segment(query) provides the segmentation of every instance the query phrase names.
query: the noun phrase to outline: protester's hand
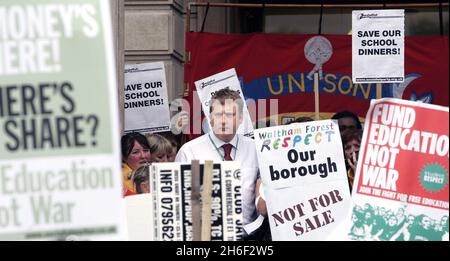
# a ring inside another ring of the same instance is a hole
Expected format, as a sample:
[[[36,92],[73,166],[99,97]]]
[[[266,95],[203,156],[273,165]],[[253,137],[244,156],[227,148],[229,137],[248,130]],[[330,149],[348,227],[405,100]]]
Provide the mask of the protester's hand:
[[[189,125],[189,113],[185,111],[182,111],[173,116],[173,117],[171,121],[171,129],[174,134],[180,134],[181,132],[185,132],[187,128]]]
[[[257,204],[257,209],[258,213],[264,216],[265,218],[267,215],[267,209],[265,200],[262,198],[260,196]]]
[[[178,114],[180,114],[178,120],[177,119],[176,125],[178,129],[184,130],[184,128],[188,126],[189,122],[189,117],[188,112],[183,111]]]
[[[267,210],[264,192],[262,181],[259,177],[256,182],[256,194],[255,205],[258,212],[260,214],[265,217],[267,216]]]
[[[356,153],[354,152],[352,152],[352,156],[349,158],[347,158],[347,162],[350,168],[352,169],[353,173],[356,173],[357,160]]]

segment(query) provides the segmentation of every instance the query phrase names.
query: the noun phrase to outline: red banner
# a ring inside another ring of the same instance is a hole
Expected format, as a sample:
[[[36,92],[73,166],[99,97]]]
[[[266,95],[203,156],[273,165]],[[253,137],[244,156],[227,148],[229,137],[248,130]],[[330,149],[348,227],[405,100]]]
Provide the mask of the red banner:
[[[370,100],[376,98],[391,97],[409,100],[421,100],[426,103],[449,106],[449,52],[448,37],[428,37],[410,36],[405,38],[405,82],[401,84],[353,84],[351,78],[352,67],[351,60],[351,35],[298,35],[264,34],[260,33],[241,35],[198,33],[190,32],[186,38],[186,48],[188,59],[185,65],[185,78],[188,88],[185,94],[192,106],[193,99],[199,99],[193,95],[195,81],[234,67],[240,80],[245,99],[278,99],[278,115],[295,115],[295,113],[314,113],[313,79],[311,75],[320,65],[322,70],[319,84],[321,117],[327,118],[337,111],[348,110],[364,118],[370,104]],[[312,48],[309,44],[305,51],[305,44],[314,37],[327,39],[332,46]],[[331,57],[322,64],[311,63],[308,55],[319,55],[323,51],[332,52]],[[194,118],[201,116],[192,114]]]

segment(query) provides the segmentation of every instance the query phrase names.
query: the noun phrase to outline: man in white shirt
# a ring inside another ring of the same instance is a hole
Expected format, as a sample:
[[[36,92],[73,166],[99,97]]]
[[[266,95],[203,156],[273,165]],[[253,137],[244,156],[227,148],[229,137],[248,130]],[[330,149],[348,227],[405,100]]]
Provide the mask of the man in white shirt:
[[[241,165],[242,188],[241,191],[243,199],[243,220],[244,226],[254,221],[258,217],[255,206],[255,190],[258,171],[258,164],[255,144],[252,139],[236,133],[239,126],[243,120],[243,102],[238,92],[228,89],[223,89],[218,91],[212,96],[210,104],[210,119],[211,131],[183,145],[180,149],[175,160],[177,162],[190,162],[192,160],[198,160],[202,163],[206,160],[218,161],[231,160],[239,161]],[[246,229],[246,233],[251,233],[251,229]]]

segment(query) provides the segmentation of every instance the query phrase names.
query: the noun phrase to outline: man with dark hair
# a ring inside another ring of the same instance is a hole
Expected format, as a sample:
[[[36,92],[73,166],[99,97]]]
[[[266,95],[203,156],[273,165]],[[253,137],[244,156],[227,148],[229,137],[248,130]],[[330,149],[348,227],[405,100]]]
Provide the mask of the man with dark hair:
[[[243,218],[244,228],[248,234],[252,231],[247,231],[246,226],[255,220],[257,216],[255,205],[255,187],[258,170],[256,148],[253,140],[240,134],[236,134],[239,126],[243,121],[243,102],[238,92],[228,89],[221,89],[212,96],[210,103],[210,119],[211,131],[183,145],[180,149],[176,157],[175,161],[180,162],[191,162],[191,160],[198,160],[202,163],[206,160],[218,161],[235,160],[240,162],[241,166],[242,180]]]
[[[340,111],[333,115],[331,119],[339,120],[338,121],[339,129],[342,137],[343,132],[347,130],[348,129],[362,129],[362,127],[359,118],[353,113],[349,111]]]

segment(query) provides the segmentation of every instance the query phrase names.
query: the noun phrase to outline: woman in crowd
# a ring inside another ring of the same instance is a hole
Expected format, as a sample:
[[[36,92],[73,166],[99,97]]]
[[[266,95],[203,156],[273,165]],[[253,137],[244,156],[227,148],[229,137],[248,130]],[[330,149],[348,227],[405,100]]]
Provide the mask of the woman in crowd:
[[[175,160],[175,158],[179,148],[178,141],[180,137],[175,135],[171,132],[162,132],[161,135],[169,141],[172,147],[172,148],[171,152],[167,155],[168,161],[169,162],[174,162]]]
[[[145,136],[139,133],[135,132],[133,133],[125,134],[121,139],[122,166],[123,192],[124,196],[131,195],[136,193],[132,180],[132,172],[142,165],[148,163],[151,159],[150,147],[147,140]]]
[[[165,138],[161,135],[157,134],[150,134],[146,136],[149,144],[151,156],[151,162],[168,162],[168,157],[172,152],[172,146],[170,142]]]
[[[149,164],[144,164],[137,169],[133,171],[132,178],[132,179],[136,193],[139,194],[146,193],[150,193],[149,174]]]

